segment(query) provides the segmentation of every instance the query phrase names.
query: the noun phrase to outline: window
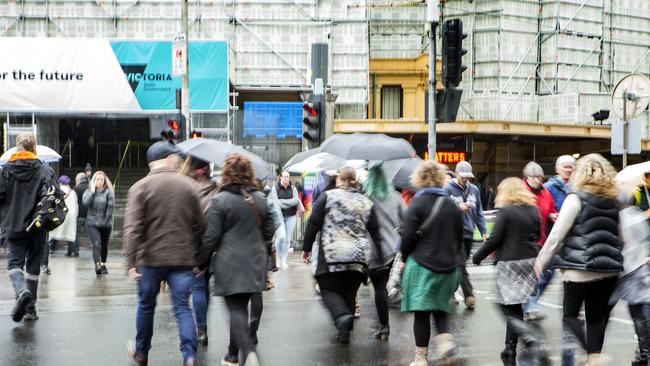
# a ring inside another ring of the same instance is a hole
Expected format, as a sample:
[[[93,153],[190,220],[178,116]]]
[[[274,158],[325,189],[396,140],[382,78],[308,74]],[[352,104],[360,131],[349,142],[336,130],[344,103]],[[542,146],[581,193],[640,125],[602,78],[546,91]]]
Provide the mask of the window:
[[[381,119],[398,119],[402,117],[402,90],[401,86],[383,86],[381,90]]]

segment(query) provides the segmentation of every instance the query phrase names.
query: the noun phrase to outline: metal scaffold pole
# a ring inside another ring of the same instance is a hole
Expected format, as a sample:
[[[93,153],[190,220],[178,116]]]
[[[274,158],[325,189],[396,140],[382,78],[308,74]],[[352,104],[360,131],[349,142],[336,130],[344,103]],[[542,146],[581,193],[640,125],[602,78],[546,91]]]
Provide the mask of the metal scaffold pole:
[[[427,117],[428,127],[428,160],[435,160],[436,152],[436,120],[435,116],[436,111],[435,96],[436,72],[436,43],[435,39],[436,35],[437,22],[430,22],[429,47],[429,74],[428,97],[428,113]]]
[[[182,88],[181,109],[181,113],[185,120],[185,137],[189,138],[191,129],[190,108],[189,76],[189,53],[188,51],[189,47],[188,12],[188,0],[182,0],[182,32],[185,37],[185,42],[183,48],[183,54],[185,55],[184,62],[184,72],[182,78]]]

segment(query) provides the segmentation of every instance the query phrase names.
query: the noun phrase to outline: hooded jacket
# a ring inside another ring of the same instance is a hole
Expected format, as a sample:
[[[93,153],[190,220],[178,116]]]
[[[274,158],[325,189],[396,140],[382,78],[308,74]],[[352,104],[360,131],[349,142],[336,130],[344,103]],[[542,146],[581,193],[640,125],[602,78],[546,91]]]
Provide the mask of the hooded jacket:
[[[549,179],[544,185],[544,186],[552,196],[555,206],[556,210],[559,212],[565,199],[566,199],[567,195],[571,193],[570,187],[561,179],[557,175]]]
[[[24,235],[34,215],[36,207],[42,196],[42,190],[45,184],[59,187],[54,177],[54,173],[50,167],[42,163],[32,152],[19,152],[12,155],[9,161],[2,169],[0,176],[0,225],[8,237],[15,237]]]
[[[460,186],[455,178],[451,183],[445,185],[444,190],[446,193],[457,205],[461,203],[466,202],[470,204],[471,208],[469,212],[463,213],[463,235],[464,239],[471,239],[474,235],[474,226],[477,226],[482,236],[487,234],[485,219],[484,218],[480,192],[476,186],[468,182],[466,187],[464,188]]]
[[[89,182],[88,177],[84,176],[79,183],[80,184],[75,185],[74,190],[76,194],[78,200],[78,204],[79,212],[78,217],[82,218],[86,218],[88,209],[83,203],[83,197],[84,193],[89,187]]]

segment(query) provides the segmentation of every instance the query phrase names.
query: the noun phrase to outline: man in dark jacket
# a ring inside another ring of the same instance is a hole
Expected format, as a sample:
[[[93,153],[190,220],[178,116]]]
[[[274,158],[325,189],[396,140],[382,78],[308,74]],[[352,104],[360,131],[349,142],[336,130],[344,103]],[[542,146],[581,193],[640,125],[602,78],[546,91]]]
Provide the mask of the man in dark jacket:
[[[180,336],[180,346],[185,366],[197,366],[197,333],[193,314],[189,306],[190,290],[195,276],[201,275],[196,267],[196,258],[200,236],[205,225],[205,219],[198,195],[192,179],[178,173],[179,151],[171,142],[161,141],[151,146],[147,152],[150,169],[150,173],[144,178],[137,182],[129,189],[125,218],[123,251],[130,278],[138,281],[138,308],[136,318],[136,335],[135,342],[130,342],[128,348],[129,356],[139,365],[146,365],[153,335],[155,305],[161,281],[166,281],[169,286]]]
[[[75,185],[74,190],[77,196],[78,202],[78,218],[76,236],[74,248],[74,251],[65,255],[72,256],[79,257],[80,242],[81,230],[86,228],[86,220],[88,208],[87,206],[83,205],[83,195],[85,191],[89,188],[89,179],[84,171],[77,174],[75,181]]]
[[[1,220],[0,225],[5,234],[9,249],[8,273],[17,299],[12,312],[12,318],[16,323],[23,319],[35,321],[38,317],[35,305],[37,297],[38,283],[46,233],[44,229],[30,226],[38,204],[43,195],[44,188],[51,186],[58,187],[53,171],[36,157],[36,138],[30,134],[21,134],[16,139],[17,152],[12,155],[0,173],[0,210]]]

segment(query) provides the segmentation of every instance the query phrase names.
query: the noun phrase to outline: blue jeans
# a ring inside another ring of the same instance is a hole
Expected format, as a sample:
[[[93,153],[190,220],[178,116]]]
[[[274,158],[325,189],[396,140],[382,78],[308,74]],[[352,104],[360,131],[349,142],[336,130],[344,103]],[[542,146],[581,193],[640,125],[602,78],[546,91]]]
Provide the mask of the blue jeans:
[[[543,271],[539,278],[537,290],[536,294],[530,297],[526,304],[524,304],[524,313],[527,314],[535,312],[539,312],[541,310],[541,306],[539,305],[539,301],[543,294],[547,286],[551,281],[553,277],[555,269],[552,266],[548,269]]]
[[[297,218],[296,214],[293,216],[285,217],[284,220],[285,231],[286,235],[284,240],[280,239],[281,238],[276,239],[276,249],[280,260],[280,264],[286,264],[289,252],[289,248],[290,244],[296,224]]]
[[[197,334],[193,315],[189,305],[190,292],[194,277],[190,268],[168,267],[156,267],[140,266],[139,271],[142,275],[138,283],[138,305],[136,317],[136,353],[146,357],[151,347],[151,339],[153,335],[156,299],[160,289],[160,285],[163,280],[168,283],[179,332],[180,344],[180,350],[184,360],[191,358],[197,359]]]
[[[209,297],[208,290],[208,278],[207,273],[199,277],[194,277],[191,289],[192,295],[192,309],[194,313],[197,329],[207,330],[207,321],[208,301]]]

